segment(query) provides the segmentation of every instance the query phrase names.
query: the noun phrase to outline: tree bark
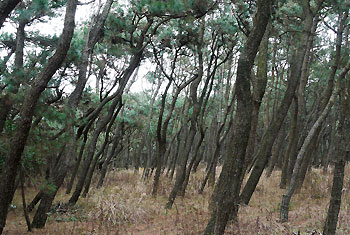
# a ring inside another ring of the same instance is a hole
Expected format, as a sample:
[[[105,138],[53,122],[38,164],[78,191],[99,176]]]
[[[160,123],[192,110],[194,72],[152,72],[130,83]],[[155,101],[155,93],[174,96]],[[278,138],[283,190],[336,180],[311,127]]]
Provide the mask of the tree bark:
[[[214,234],[219,235],[224,233],[227,222],[231,215],[233,210],[237,206],[239,195],[242,170],[244,165],[245,155],[249,137],[249,133],[252,117],[252,99],[250,89],[250,80],[251,72],[258,49],[270,17],[270,9],[273,1],[263,1],[259,0],[257,3],[257,9],[255,17],[254,27],[250,33],[241,53],[238,61],[235,92],[237,100],[237,107],[235,121],[235,130],[230,138],[232,141],[227,150],[227,153],[223,167],[211,199],[211,217],[206,227],[205,234]]]
[[[296,187],[297,180],[299,175],[300,168],[307,149],[310,144],[312,139],[316,133],[317,130],[327,116],[334,102],[336,97],[335,97],[338,92],[334,92],[327,105],[320,116],[319,117],[310,130],[298,154],[292,176],[291,181],[287,190],[285,194],[283,195],[281,204],[280,215],[280,222],[284,222],[288,221],[289,205],[292,196]]]
[[[333,175],[333,183],[331,193],[331,198],[329,207],[323,231],[323,235],[335,235],[338,219],[341,203],[341,199],[343,186],[344,176],[345,160],[343,159],[338,159],[335,163]]]
[[[66,193],[66,194],[70,194],[72,188],[74,183],[75,178],[78,172],[79,166],[81,162],[83,155],[87,139],[87,135],[86,138],[85,136],[82,144],[81,144],[77,160],[74,165],[73,171],[70,179],[67,186]]]
[[[341,203],[342,192],[344,179],[344,170],[346,161],[350,156],[350,149],[348,145],[350,138],[350,120],[349,116],[350,112],[349,108],[350,102],[350,97],[349,93],[350,89],[350,81],[347,77],[347,81],[341,82],[340,108],[339,123],[335,136],[337,145],[336,148],[338,150],[335,155],[335,164],[333,174],[333,183],[331,193],[331,198],[326,220],[324,225],[323,234],[326,235],[335,235]]]
[[[295,93],[295,91],[300,79],[302,63],[305,56],[306,50],[310,50],[310,48],[307,48],[307,44],[311,31],[313,20],[311,13],[306,16],[304,24],[304,28],[303,32],[301,36],[301,43],[298,47],[296,51],[295,59],[292,59],[291,68],[291,74],[289,79],[287,89],[284,97],[273,121],[270,122],[270,125],[264,134],[258,150],[256,157],[257,159],[255,163],[251,174],[240,196],[242,203],[248,204],[259,181],[265,167],[274,142],[282,125],[291,103]]]
[[[76,154],[77,140],[75,137],[74,124],[74,111],[78,104],[81,98],[82,92],[85,87],[87,79],[87,74],[88,58],[99,38],[101,30],[108,15],[113,0],[108,0],[105,5],[102,13],[95,17],[93,19],[87,35],[83,49],[81,62],[79,66],[79,73],[77,86],[69,97],[67,105],[67,118],[66,122],[67,130],[67,135],[74,139],[68,143],[64,152],[59,166],[54,170],[60,169],[60,172],[54,171],[50,178],[51,182],[56,186],[55,190],[51,192],[44,192],[38,209],[33,219],[33,226],[40,228],[44,227],[47,219],[47,212],[49,211],[57,192],[63,183],[68,170],[71,158]],[[86,128],[89,129],[91,124]],[[72,184],[74,179],[73,177]]]
[[[67,5],[63,31],[61,35],[60,40],[55,53],[48,61],[48,62],[31,87],[26,94],[20,111],[16,129],[12,138],[11,143],[12,143],[6,158],[6,163],[2,173],[0,188],[1,193],[0,196],[0,234],[1,234],[5,225],[9,205],[12,200],[14,192],[14,184],[20,160],[28,137],[35,108],[41,93],[44,91],[49,81],[62,64],[67,54],[74,31],[75,25],[74,19],[76,10],[77,0],[68,0]]]
[[[20,4],[21,0],[5,0],[0,3],[0,29],[2,28],[3,24],[4,23],[6,19],[18,4],[19,2]]]
[[[115,136],[114,138],[111,152],[109,153],[107,158],[104,160],[100,174],[99,180],[97,185],[97,189],[98,188],[102,187],[107,171],[108,166],[111,160],[115,155],[116,154],[114,153],[119,154],[122,149],[122,147],[120,144],[120,140],[121,136],[119,135]],[[123,128],[122,126],[121,128]]]
[[[270,177],[274,169],[280,155],[282,155],[279,153],[283,152],[281,150],[283,146],[286,133],[285,128],[282,126],[276,139],[274,145],[272,149],[272,154],[268,167],[266,171],[266,177]]]

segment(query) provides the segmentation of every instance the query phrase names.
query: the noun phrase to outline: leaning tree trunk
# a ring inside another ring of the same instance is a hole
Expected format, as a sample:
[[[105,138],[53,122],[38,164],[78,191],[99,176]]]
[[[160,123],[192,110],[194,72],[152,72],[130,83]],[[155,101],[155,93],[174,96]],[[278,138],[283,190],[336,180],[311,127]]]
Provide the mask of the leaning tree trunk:
[[[87,34],[82,53],[81,63],[79,66],[78,82],[74,90],[69,97],[67,105],[67,117],[66,124],[68,132],[67,135],[74,140],[67,143],[67,147],[64,152],[59,167],[56,168],[54,173],[50,178],[51,182],[55,185],[55,190],[51,191],[46,188],[47,192],[43,193],[42,196],[41,202],[33,219],[33,226],[39,228],[44,227],[47,219],[47,213],[50,208],[58,190],[63,183],[67,173],[72,156],[76,155],[77,141],[75,137],[74,124],[74,113],[73,113],[79,102],[87,81],[87,76],[88,58],[99,38],[99,32],[101,28],[103,28],[105,21],[109,13],[110,8],[113,1],[112,0],[108,0],[105,5],[101,14],[92,19],[92,23]],[[58,168],[61,171],[57,171]]]
[[[285,194],[283,195],[281,204],[280,213],[280,218],[281,222],[285,222],[288,221],[289,205],[292,196],[296,187],[297,180],[299,175],[300,168],[306,151],[311,142],[312,139],[316,133],[317,130],[327,116],[335,100],[337,92],[334,92],[327,105],[320,116],[319,117],[310,130],[298,154],[292,176],[291,181],[287,190]]]
[[[340,103],[340,113],[339,124],[337,129],[338,135],[336,135],[337,139],[337,149],[338,151],[335,158],[335,167],[333,173],[333,184],[331,194],[331,198],[326,220],[324,225],[323,234],[326,235],[335,235],[338,219],[338,215],[340,210],[342,193],[344,177],[345,159],[349,157],[350,153],[350,149],[348,146],[350,139],[350,119],[349,117],[350,113],[349,109],[350,101],[349,89],[350,81],[349,78],[345,87],[345,82],[342,82],[342,91]]]
[[[158,118],[157,127],[157,144],[156,163],[156,167],[157,167],[153,183],[152,195],[154,196],[157,194],[160,177],[162,164],[162,159],[166,151],[166,132],[171,117],[171,113],[172,113],[175,107],[176,100],[179,94],[179,90],[178,92],[177,90],[174,96],[167,116],[163,124],[163,118],[165,107],[167,93],[169,89],[172,82],[172,80],[169,80],[164,92],[162,96],[160,111]]]
[[[73,186],[74,180],[78,172],[79,166],[81,162],[83,156],[84,150],[86,143],[87,139],[87,135],[86,138],[85,136],[82,144],[81,144],[77,160],[74,165],[72,174],[67,186],[66,190],[66,194],[70,194],[71,190]]]
[[[273,121],[270,122],[270,125],[264,134],[258,150],[256,156],[256,160],[251,174],[240,196],[242,203],[248,204],[253,194],[267,163],[268,157],[271,151],[274,142],[282,125],[289,108],[294,96],[296,88],[298,84],[300,78],[302,63],[305,57],[306,50],[311,50],[307,47],[307,43],[309,39],[313,22],[313,18],[310,12],[305,18],[304,28],[300,44],[296,52],[295,58],[291,64],[291,74],[288,83],[287,89],[284,97],[277,112],[276,116],[273,117]]]
[[[85,187],[82,195],[84,198],[86,197],[89,190],[93,175],[94,172],[98,161],[100,156],[102,155],[105,150],[107,152],[104,154],[107,154],[108,150],[108,145],[110,144],[109,135],[109,134],[114,123],[117,117],[123,106],[121,103],[120,105],[116,111],[113,115],[112,119],[109,122],[109,124],[106,131],[105,138],[104,142],[100,150],[93,159],[86,176],[85,185]],[[107,149],[106,147],[107,145]]]
[[[92,162],[86,177],[84,191],[83,189],[82,196],[84,198],[86,198],[89,191],[92,180],[93,175],[96,168],[97,163],[99,159],[102,154],[104,155],[107,154],[108,150],[108,146],[110,142],[107,140],[105,140],[105,142],[98,153],[95,156]]]
[[[100,174],[99,180],[97,184],[97,188],[98,188],[102,187],[104,180],[105,177],[107,172],[108,166],[110,163],[112,158],[120,153],[122,149],[122,145],[120,145],[120,141],[121,137],[118,135],[114,137],[112,148],[111,152],[110,152],[105,160],[104,160]]]
[[[14,9],[17,5],[17,4],[21,2],[21,0],[5,0],[0,3],[0,29],[2,28],[3,24],[10,14]]]
[[[338,219],[341,204],[342,188],[343,190],[344,173],[345,163],[344,156],[338,156],[339,159],[336,160],[334,169],[333,174],[333,182],[331,194],[331,198],[329,207],[323,231],[323,235],[335,235]],[[346,153],[349,154],[349,152]]]
[[[108,109],[108,114],[99,121],[98,122],[97,127],[93,134],[90,142],[87,149],[86,158],[83,164],[78,182],[75,191],[69,200],[69,205],[74,205],[78,200],[81,192],[83,188],[85,179],[93,157],[96,146],[97,140],[101,132],[104,128],[111,120],[115,109],[117,105],[121,100],[122,95],[125,87],[136,68],[139,66],[143,52],[143,50],[140,50],[133,56],[129,65],[120,81],[118,89],[113,96],[112,94],[113,100],[111,105]]]
[[[52,77],[62,64],[67,54],[74,31],[75,25],[75,21],[74,21],[77,3],[77,0],[68,0],[67,3],[66,13],[64,23],[64,28],[55,54],[50,58],[40,74],[26,94],[19,115],[18,121],[11,141],[11,145],[6,158],[6,163],[3,169],[0,186],[0,234],[1,234],[5,225],[9,205],[12,200],[14,192],[14,185],[18,167],[24,150],[31,126],[35,108],[41,93],[44,91]]]
[[[204,31],[204,21],[203,21],[199,37],[200,43],[199,41],[197,45],[198,53],[198,62],[199,66],[198,73],[192,83],[190,87],[190,95],[192,106],[193,111],[190,120],[190,127],[189,131],[184,148],[180,150],[179,162],[178,166],[176,170],[176,178],[175,183],[171,192],[168,198],[168,201],[165,207],[168,209],[171,209],[177,195],[184,183],[186,175],[186,168],[188,159],[197,130],[198,118],[201,110],[201,106],[203,102],[203,98],[198,100],[197,95],[197,90],[201,80],[203,76],[203,58],[202,47]],[[206,86],[203,90],[204,94],[206,91]]]
[[[205,134],[205,130],[200,130],[200,136],[195,148],[193,155],[193,156],[188,167],[186,171],[185,177],[181,190],[182,191],[178,194],[182,197],[186,196],[185,195],[186,190],[189,180],[192,169],[193,166],[195,162],[199,155],[199,150],[203,142]]]
[[[111,105],[108,110],[108,114],[105,116],[100,118],[97,123],[97,127],[92,136],[88,146],[85,158],[85,160],[82,165],[77,184],[74,192],[68,202],[71,205],[75,205],[75,204],[78,200],[83,189],[89,169],[91,166],[91,162],[93,161],[93,157],[96,149],[96,145],[100,134],[102,131],[110,121],[111,120],[116,107],[119,102],[120,104],[120,96],[114,99]]]
[[[66,168],[70,161],[70,157],[69,159],[65,153],[64,152],[60,158],[57,164],[54,168],[50,176],[49,181],[53,186],[54,184],[54,188],[49,188],[49,185],[45,185],[47,186],[42,190],[41,191],[41,198],[40,203],[36,212],[33,219],[32,226],[34,228],[43,228],[45,225],[50,208],[59,188],[59,186],[63,184],[64,179],[66,175]],[[67,146],[65,147],[70,147],[74,146],[74,142],[72,145]]]
[[[294,98],[293,108],[291,116],[292,120],[291,121],[290,129],[289,133],[288,144],[285,154],[282,170],[280,185],[281,190],[282,189],[286,188],[287,184],[290,180],[295,163],[296,158],[297,146],[298,139],[297,135],[298,135],[297,131],[298,131],[297,127],[298,115],[298,104]]]
[[[265,1],[257,0],[257,11],[255,15],[255,24],[244,46],[239,58],[238,62],[236,80],[236,88],[237,107],[235,121],[235,130],[231,136],[232,143],[228,147],[224,164],[220,175],[211,199],[212,210],[211,211],[211,217],[206,227],[205,234],[211,234],[215,233],[217,235],[224,234],[225,228],[228,221],[231,216],[234,209],[237,205],[239,196],[242,169],[244,165],[245,155],[249,137],[249,133],[252,117],[252,100],[250,88],[250,78],[251,72],[258,49],[270,17],[270,9],[273,1],[267,0]]]
[[[266,177],[270,177],[274,169],[279,157],[280,156],[282,151],[281,150],[283,147],[286,132],[282,126],[272,148],[272,155],[267,168],[266,171]]]
[[[332,94],[333,86],[337,70],[338,70],[341,58],[341,51],[345,22],[348,17],[347,13],[340,13],[338,20],[339,25],[337,31],[337,36],[335,41],[336,47],[334,58],[334,62],[332,66],[330,75],[328,81],[327,87],[322,97],[319,109],[322,111],[327,104],[329,99]],[[315,147],[314,147],[318,142],[318,137],[321,131],[321,126],[319,126],[307,150],[302,164],[301,171],[299,175],[297,186],[295,192],[299,192],[302,186],[306,173],[307,169],[312,158]],[[305,115],[301,114],[298,118],[298,125],[299,129],[304,127],[303,119]],[[299,103],[304,105],[303,102],[303,96],[298,97]],[[301,142],[302,144],[306,134],[305,132],[305,136],[301,136]],[[318,17],[314,20],[317,24]]]
[[[256,143],[256,138],[257,134],[256,133],[259,121],[259,112],[263,97],[264,97],[266,87],[268,78],[267,76],[268,68],[268,46],[271,24],[269,23],[259,47],[259,52],[257,58],[257,72],[256,76],[252,76],[253,84],[253,103],[252,120],[247,149],[246,150],[245,163],[245,167],[244,171],[246,170],[247,166],[251,164],[255,150]]]

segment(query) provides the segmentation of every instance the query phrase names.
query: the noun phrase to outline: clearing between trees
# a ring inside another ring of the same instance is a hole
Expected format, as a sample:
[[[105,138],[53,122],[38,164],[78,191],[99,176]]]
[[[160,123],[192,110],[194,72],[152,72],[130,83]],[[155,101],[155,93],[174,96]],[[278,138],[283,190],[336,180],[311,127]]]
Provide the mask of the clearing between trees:
[[[63,203],[70,197],[64,193],[65,187],[60,190],[56,198],[47,223],[44,229],[35,229],[33,233],[28,232],[23,214],[21,194],[16,193],[12,204],[4,234],[12,235],[16,234],[146,234],[202,234],[209,218],[208,203],[213,188],[206,188],[202,194],[198,195],[198,190],[205,175],[205,168],[200,168],[197,172],[191,175],[186,195],[175,202],[171,211],[164,208],[173,183],[169,178],[161,176],[158,197],[151,197],[152,181],[144,181],[140,175],[135,175],[133,170],[116,170],[110,172],[103,187],[99,190],[92,188],[87,197],[79,200],[75,207],[66,209]],[[300,234],[321,234],[329,205],[330,191],[332,184],[332,169],[326,175],[320,169],[312,169],[307,174],[306,180],[300,193],[296,194],[293,198],[290,205],[289,221],[285,223],[279,223],[280,199],[285,191],[279,188],[280,170],[274,171],[269,179],[263,176],[258,185],[249,205],[240,207],[238,223],[230,223],[226,230],[225,234],[291,234],[300,232]],[[342,203],[337,230],[338,235],[350,234],[350,182],[349,178],[350,169],[347,164],[345,174]],[[26,198],[31,199],[37,190],[34,186],[25,188]],[[34,215],[33,211],[30,216]]]

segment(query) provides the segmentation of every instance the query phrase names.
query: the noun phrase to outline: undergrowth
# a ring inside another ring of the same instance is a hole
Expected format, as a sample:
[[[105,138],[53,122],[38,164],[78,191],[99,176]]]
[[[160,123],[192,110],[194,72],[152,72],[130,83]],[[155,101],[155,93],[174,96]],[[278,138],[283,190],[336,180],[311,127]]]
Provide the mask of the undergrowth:
[[[152,178],[145,180],[131,170],[114,171],[109,173],[104,185],[101,189],[91,188],[87,198],[80,198],[77,205],[64,213],[51,213],[45,229],[35,230],[34,234],[157,234],[202,234],[209,218],[208,204],[212,188],[206,188],[203,194],[199,195],[198,190],[205,175],[205,169],[201,168],[191,176],[185,196],[176,198],[175,204],[171,210],[164,209],[169,194],[175,181],[162,176],[157,197],[151,197],[152,185]],[[228,224],[225,234],[264,234],[268,235],[277,234],[310,234],[315,231],[319,234],[322,230],[328,207],[332,182],[332,171],[324,175],[321,170],[313,169],[307,175],[301,192],[293,196],[291,203],[288,223],[279,223],[279,207],[284,190],[279,188],[280,172],[275,170],[270,178],[262,177],[248,207],[241,205],[237,222]],[[339,220],[337,234],[341,235],[350,234],[350,184],[349,180],[350,170],[347,165],[344,183],[343,198]],[[4,234],[26,234],[26,227],[22,214],[21,199],[17,191],[13,203],[17,208],[10,210]],[[59,193],[55,202],[66,202],[69,197],[62,189]],[[34,197],[36,188],[26,188],[27,201]],[[33,217],[34,211],[29,216]]]

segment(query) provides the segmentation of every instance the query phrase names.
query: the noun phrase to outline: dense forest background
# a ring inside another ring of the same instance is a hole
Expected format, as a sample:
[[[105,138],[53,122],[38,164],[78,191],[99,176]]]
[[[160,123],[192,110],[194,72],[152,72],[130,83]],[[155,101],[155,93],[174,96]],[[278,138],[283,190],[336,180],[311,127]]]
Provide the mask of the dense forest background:
[[[100,221],[99,230],[90,225],[84,229],[99,234],[116,233],[116,223],[122,234],[137,232],[125,229],[127,224],[135,227],[140,221],[132,218],[143,205],[143,201],[157,206],[147,213],[149,218],[159,216],[168,224],[167,214],[175,218],[177,224],[186,224],[186,220],[198,225],[173,233],[188,234],[234,234],[290,234],[298,231],[298,225],[288,226],[291,211],[302,207],[301,216],[319,206],[317,223],[304,226],[305,232],[315,230],[326,235],[335,234],[338,225],[338,234],[350,234],[341,218],[348,218],[348,176],[345,163],[350,159],[350,46],[349,1],[331,0],[230,0],[164,0],[96,1],[82,2],[75,0],[3,0],[0,5],[0,234],[10,234],[18,229],[10,226],[23,214],[28,229],[49,227],[63,220],[61,214],[67,216],[85,206],[90,213],[89,218],[66,217],[83,224],[87,221]],[[243,221],[256,212],[266,219],[254,218],[256,228]],[[87,20],[77,23],[76,10],[84,7]],[[258,204],[270,209],[249,212],[250,207]],[[188,211],[186,198],[196,204]],[[74,225],[71,232],[85,228]],[[162,233],[142,228],[149,234]],[[146,86],[140,90],[140,78]],[[184,204],[178,209],[179,200]],[[295,222],[298,214],[291,217]]]

